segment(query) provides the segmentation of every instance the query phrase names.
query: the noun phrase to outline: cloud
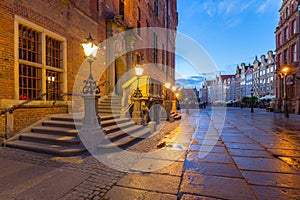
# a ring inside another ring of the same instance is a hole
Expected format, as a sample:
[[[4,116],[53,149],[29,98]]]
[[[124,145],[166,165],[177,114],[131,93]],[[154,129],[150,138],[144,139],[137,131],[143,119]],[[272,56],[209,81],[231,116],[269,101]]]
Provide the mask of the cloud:
[[[210,1],[203,4],[203,5],[207,11],[207,13],[211,16],[213,16],[213,14],[224,15],[236,15],[241,13],[248,9],[258,1],[258,0],[245,1],[243,0],[226,0],[218,1],[220,0],[216,1]]]
[[[181,86],[179,87],[186,88],[195,88],[193,87],[199,88],[201,87],[203,82],[204,82],[205,78],[202,76],[190,76],[186,78],[180,78],[176,79],[176,82]]]
[[[274,0],[265,0],[264,2],[260,4],[256,11],[256,13],[261,14],[267,11],[275,9],[279,6],[280,8],[281,2],[282,1]],[[276,5],[276,3],[279,3],[279,5]]]

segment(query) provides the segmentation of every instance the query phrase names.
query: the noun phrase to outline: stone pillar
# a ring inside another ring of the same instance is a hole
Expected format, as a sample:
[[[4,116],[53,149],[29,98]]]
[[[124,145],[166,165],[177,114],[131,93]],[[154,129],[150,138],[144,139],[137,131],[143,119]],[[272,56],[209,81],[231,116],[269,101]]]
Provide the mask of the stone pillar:
[[[169,119],[171,108],[170,102],[171,104],[170,100],[164,100],[164,107],[167,115],[167,119]]]
[[[172,105],[171,112],[176,112],[177,110],[177,101],[176,100],[172,100]]]
[[[84,117],[82,123],[82,125],[80,131],[80,137],[82,140],[86,148],[91,152],[92,152],[96,151],[99,144],[103,141],[104,137],[104,135],[100,125],[101,120],[99,115],[98,114],[98,98],[99,96],[91,94],[87,94],[89,95],[83,95],[84,103]]]
[[[138,125],[142,125],[144,124],[142,116],[141,107],[141,99],[139,98],[132,98],[134,102],[134,109],[132,115],[132,120]]]

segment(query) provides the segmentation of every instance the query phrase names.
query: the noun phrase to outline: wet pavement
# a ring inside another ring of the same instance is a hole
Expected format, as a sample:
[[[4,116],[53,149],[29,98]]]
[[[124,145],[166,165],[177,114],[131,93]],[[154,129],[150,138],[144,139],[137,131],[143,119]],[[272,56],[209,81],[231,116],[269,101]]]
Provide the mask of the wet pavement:
[[[277,114],[256,108],[252,114],[249,109],[215,107],[210,109],[200,110],[190,110],[191,115],[185,115],[177,128],[165,134],[152,151],[141,155],[139,160],[128,166],[129,171],[121,172],[110,168],[102,164],[91,156],[71,158],[67,160],[18,150],[0,148],[0,199],[114,199],[118,200],[129,199],[233,199],[300,199],[300,115],[291,115],[288,119],[282,114]]]

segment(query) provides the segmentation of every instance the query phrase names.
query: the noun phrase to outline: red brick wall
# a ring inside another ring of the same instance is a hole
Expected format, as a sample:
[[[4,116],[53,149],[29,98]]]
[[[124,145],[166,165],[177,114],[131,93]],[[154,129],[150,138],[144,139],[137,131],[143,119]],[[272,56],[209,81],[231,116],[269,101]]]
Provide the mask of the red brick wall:
[[[39,108],[40,107],[34,108],[24,108],[16,109],[13,113],[14,120],[13,124],[14,128],[14,133],[17,133],[28,126],[39,120],[47,115],[52,114],[62,113],[66,113],[69,111],[68,110],[67,106],[63,106],[59,107],[55,107]]]
[[[14,77],[15,71],[14,60],[18,58],[14,58],[14,19],[15,15],[23,18],[37,25],[66,38],[67,50],[67,93],[72,93],[75,78],[84,59],[83,50],[80,44],[90,33],[99,42],[106,39],[106,17],[113,14],[117,15],[119,11],[119,0],[99,0],[97,4],[97,0],[0,0],[0,94],[0,107],[5,107],[1,104],[1,100],[10,100],[15,98],[15,82]],[[146,27],[146,20],[148,20],[151,26],[162,27],[162,7],[159,7],[159,17],[158,19],[150,9],[146,1],[132,0],[125,2],[125,22],[128,27],[137,27],[137,6],[140,6],[142,13],[142,26]],[[18,131],[38,120],[47,114],[56,113],[67,112],[67,108],[55,107],[47,108],[31,108],[17,109],[14,113],[14,130]],[[170,27],[176,26],[173,20],[169,23],[173,23]],[[18,103],[18,101],[13,101],[12,106]],[[152,53],[149,53],[150,60],[152,60]],[[161,55],[157,55],[160,62],[161,60]],[[149,1],[152,7],[154,1]],[[160,4],[165,4],[162,0]],[[172,56],[172,66],[174,64]]]
[[[14,87],[15,89],[14,80],[14,16],[17,15],[35,24],[60,35],[66,38],[67,42],[67,70],[68,82],[67,89],[68,94],[72,92],[74,80],[76,76],[78,69],[81,65],[84,59],[83,51],[80,44],[88,35],[90,32],[98,41],[100,36],[97,32],[98,28],[95,16],[91,16],[91,12],[97,11],[94,2],[83,7],[79,7],[83,2],[86,3],[86,0],[77,5],[65,4],[58,0],[54,0],[50,1],[46,0],[25,0],[21,1],[3,0],[0,3],[0,59],[0,89],[1,99],[15,99]],[[104,35],[101,36],[103,41]]]
[[[14,35],[13,16],[11,13],[12,9],[10,1],[0,1],[0,57],[0,98],[6,99],[10,99],[14,98],[14,42],[13,44],[14,39]]]

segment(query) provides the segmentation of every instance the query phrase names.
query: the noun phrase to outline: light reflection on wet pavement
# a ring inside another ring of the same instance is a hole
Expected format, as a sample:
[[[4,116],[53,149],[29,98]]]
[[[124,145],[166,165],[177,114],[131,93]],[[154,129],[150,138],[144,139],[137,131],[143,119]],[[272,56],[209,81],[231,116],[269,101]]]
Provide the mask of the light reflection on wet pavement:
[[[191,115],[185,115],[179,127],[164,138],[163,145],[159,147],[166,150],[183,152],[180,160],[162,170],[156,171],[149,174],[132,175],[124,176],[116,186],[130,190],[131,197],[141,197],[140,193],[135,193],[133,189],[144,191],[143,197],[151,199],[156,192],[164,199],[270,199],[300,199],[300,116],[291,114],[289,119],[284,118],[284,114],[274,114],[261,109],[255,109],[253,114],[249,109],[231,108],[225,109],[219,108],[200,110],[190,110]],[[115,188],[114,192],[119,191]]]

